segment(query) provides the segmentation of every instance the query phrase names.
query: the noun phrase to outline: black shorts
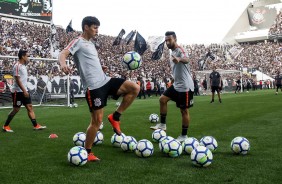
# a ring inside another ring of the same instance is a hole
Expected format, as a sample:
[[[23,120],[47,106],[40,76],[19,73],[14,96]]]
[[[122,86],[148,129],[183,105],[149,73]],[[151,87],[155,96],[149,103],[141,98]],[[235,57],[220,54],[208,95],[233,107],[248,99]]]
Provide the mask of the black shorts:
[[[181,109],[184,109],[189,108],[193,106],[193,93],[195,93],[191,91],[183,92],[179,92],[175,90],[173,85],[172,84],[163,94],[163,95],[169,97],[172,101],[176,102],[176,106]]]
[[[29,97],[25,97],[23,92],[13,92],[15,93],[10,93],[12,94],[13,106],[14,107],[21,107],[21,105],[23,105],[32,104],[31,99],[29,94]]]
[[[120,95],[117,95],[118,90],[120,87],[125,81],[125,79],[117,78],[111,78],[110,81],[103,86],[97,89],[89,90],[89,89],[87,90],[85,95],[89,108],[89,109],[91,113],[93,109],[96,110],[100,109],[107,105],[107,99],[109,95],[111,95],[113,99],[117,100],[118,99]]]
[[[220,90],[219,86],[211,86],[212,92],[213,94],[215,91],[219,92]]]

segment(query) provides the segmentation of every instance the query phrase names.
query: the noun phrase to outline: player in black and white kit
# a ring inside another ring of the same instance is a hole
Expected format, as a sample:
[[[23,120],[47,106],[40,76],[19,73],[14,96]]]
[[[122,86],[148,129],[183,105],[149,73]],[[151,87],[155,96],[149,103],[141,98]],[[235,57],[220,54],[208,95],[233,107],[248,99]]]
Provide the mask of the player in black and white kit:
[[[94,139],[103,119],[104,108],[107,104],[107,99],[110,94],[114,99],[118,99],[122,94],[123,99],[120,105],[114,113],[109,115],[108,118],[115,132],[119,135],[121,135],[120,124],[120,115],[127,109],[137,96],[140,89],[138,85],[133,82],[118,78],[110,78],[103,72],[108,68],[101,65],[95,45],[92,41],[94,37],[98,35],[98,29],[100,25],[100,21],[96,17],[88,16],[83,19],[82,24],[83,34],[71,42],[60,54],[59,59],[62,71],[68,75],[70,72],[70,68],[66,64],[66,58],[71,54],[78,69],[86,95],[86,99],[88,104],[91,115],[91,120],[86,132],[86,138],[85,147],[88,153],[88,161],[96,161],[101,160],[95,156],[91,150]]]
[[[282,92],[281,84],[282,76],[281,76],[279,71],[278,71],[276,76],[275,77],[276,90],[276,94],[277,96],[278,92],[279,87]]]
[[[170,64],[172,69],[174,81],[172,85],[161,95],[160,100],[160,112],[161,122],[154,126],[149,127],[154,130],[159,129],[166,130],[166,125],[167,105],[168,101],[172,100],[172,101],[176,102],[176,106],[181,109],[180,110],[182,117],[182,131],[181,135],[176,139],[181,142],[188,138],[187,134],[190,122],[190,117],[188,109],[193,106],[193,99],[194,85],[191,74],[188,56],[186,51],[181,47],[177,44],[177,40],[175,32],[169,31],[165,33],[165,41],[168,48],[172,50],[170,57]]]
[[[41,125],[37,123],[34,111],[33,110],[30,94],[28,92],[27,84],[28,74],[26,66],[29,60],[29,55],[27,51],[23,50],[19,50],[18,56],[19,60],[19,61],[14,64],[13,69],[13,76],[14,82],[11,91],[12,92],[13,108],[11,112],[10,112],[6,121],[2,129],[6,132],[13,132],[9,125],[14,116],[15,116],[20,109],[22,104],[26,107],[28,115],[34,127],[33,129],[36,130],[46,129],[46,126],[41,126]]]
[[[213,65],[213,70],[211,74],[210,75],[210,83],[212,94],[212,99],[210,103],[213,103],[214,101],[214,95],[215,91],[217,92],[220,104],[221,102],[222,104],[221,96],[220,96],[221,80],[221,74],[220,76],[219,72],[216,71],[216,67],[214,66]]]
[[[241,81],[240,77],[239,77],[236,82],[236,85],[235,94],[238,92],[239,94],[241,90]]]

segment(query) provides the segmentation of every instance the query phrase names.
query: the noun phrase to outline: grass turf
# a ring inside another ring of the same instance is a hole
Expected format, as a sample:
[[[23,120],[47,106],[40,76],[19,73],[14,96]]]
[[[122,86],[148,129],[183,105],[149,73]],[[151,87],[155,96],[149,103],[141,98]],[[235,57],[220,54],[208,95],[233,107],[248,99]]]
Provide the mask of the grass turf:
[[[217,139],[219,146],[214,156],[213,164],[206,168],[198,168],[193,166],[188,155],[182,155],[178,158],[169,158],[160,153],[157,142],[153,144],[155,149],[153,156],[149,158],[139,158],[133,153],[125,153],[119,148],[114,148],[109,141],[113,132],[107,120],[107,115],[115,110],[115,101],[109,100],[104,115],[104,143],[93,148],[96,155],[102,160],[98,163],[88,163],[84,166],[80,167],[71,166],[67,161],[67,154],[70,148],[73,147],[72,138],[76,132],[84,131],[88,125],[90,117],[87,105],[84,100],[78,100],[79,108],[53,107],[35,107],[35,112],[40,123],[47,125],[48,129],[41,131],[33,131],[24,107],[12,121],[11,126],[15,133],[0,133],[0,173],[1,183],[100,183],[221,183],[279,183],[282,178],[280,174],[282,167],[281,163],[282,158],[281,153],[282,149],[280,145],[282,125],[281,120],[282,116],[281,109],[282,94],[275,95],[273,90],[259,91],[241,94],[224,94],[222,98],[224,103],[220,104],[215,98],[215,103],[209,104],[210,96],[203,96],[195,97],[194,107],[190,109],[191,122],[188,134],[199,139],[206,135],[212,135]],[[136,99],[133,104],[122,116],[122,129],[125,134],[133,136],[138,140],[145,138],[151,140],[152,131],[148,128],[152,125],[147,119],[151,113],[158,113],[159,109],[158,98],[154,97],[147,99]],[[170,102],[168,106],[167,127],[167,134],[175,138],[181,133],[181,118],[179,109],[175,108],[175,103]],[[251,150],[246,156],[232,155],[230,148],[230,141],[237,136],[244,136],[250,141]],[[9,110],[0,110],[0,122],[4,121]],[[47,139],[51,133],[57,133],[59,139]]]

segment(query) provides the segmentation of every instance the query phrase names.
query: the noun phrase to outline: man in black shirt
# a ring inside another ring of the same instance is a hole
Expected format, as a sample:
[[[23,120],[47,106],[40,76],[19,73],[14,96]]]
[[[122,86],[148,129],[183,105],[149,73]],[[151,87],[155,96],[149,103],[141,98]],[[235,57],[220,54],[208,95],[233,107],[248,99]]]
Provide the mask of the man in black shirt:
[[[278,93],[278,89],[279,87],[282,92],[281,83],[282,76],[280,76],[280,72],[278,70],[276,77],[275,77],[276,91],[276,96]]]
[[[220,93],[219,89],[221,88],[221,78],[220,74],[216,71],[216,67],[214,65],[212,73],[210,75],[210,84],[212,92],[212,99],[210,103],[213,103],[214,101],[214,94],[216,90],[218,95],[218,96],[220,104],[221,102],[222,104],[221,96],[220,98]]]
[[[238,91],[238,94],[241,90],[241,80],[239,76],[238,79],[236,82],[236,86],[235,95]]]

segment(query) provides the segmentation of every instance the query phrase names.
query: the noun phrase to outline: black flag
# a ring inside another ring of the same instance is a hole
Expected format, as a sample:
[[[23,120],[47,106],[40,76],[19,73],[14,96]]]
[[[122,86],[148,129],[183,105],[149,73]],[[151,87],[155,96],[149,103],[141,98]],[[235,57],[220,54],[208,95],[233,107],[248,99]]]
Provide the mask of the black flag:
[[[116,38],[113,43],[113,46],[118,45],[119,45],[124,34],[125,34],[125,31],[126,30],[122,29]]]
[[[164,47],[165,41],[164,42],[160,44],[156,50],[152,55],[151,59],[154,60],[159,60],[162,56]]]
[[[135,40],[134,49],[134,50],[140,54],[140,55],[144,55],[143,54],[146,50],[147,49],[147,45],[145,39],[138,33],[140,32],[137,32]]]
[[[132,30],[125,38],[125,41],[127,45],[132,41],[134,36],[135,36],[136,33],[137,32]]]
[[[68,25],[66,29],[66,33],[73,32],[74,32],[74,29],[72,27],[72,20],[71,20]]]

